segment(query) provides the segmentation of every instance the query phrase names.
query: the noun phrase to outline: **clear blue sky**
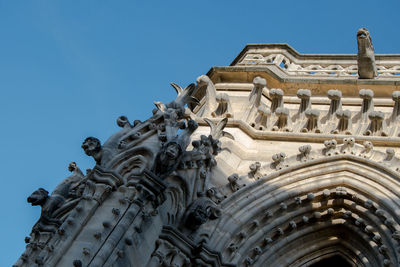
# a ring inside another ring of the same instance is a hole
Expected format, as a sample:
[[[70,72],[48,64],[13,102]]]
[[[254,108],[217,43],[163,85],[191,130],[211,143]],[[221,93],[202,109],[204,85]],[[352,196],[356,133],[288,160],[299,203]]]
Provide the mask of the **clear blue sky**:
[[[169,86],[169,82],[175,82],[183,86],[195,81],[196,77],[207,72],[211,67],[228,65],[247,43],[288,43],[301,53],[356,53],[356,30],[361,27],[367,27],[371,33],[376,53],[400,53],[400,1],[187,1],[105,1],[101,0],[69,1],[40,1],[0,0],[0,120],[2,128],[0,135],[0,155],[2,191],[0,198],[2,210],[1,226],[0,259],[1,266],[11,266],[24,250],[24,237],[29,235],[31,228],[39,217],[40,207],[30,207],[25,198],[40,186],[51,191],[68,174],[67,168],[69,161],[75,161],[82,170],[94,166],[93,160],[85,155],[80,147],[83,140],[88,136],[95,136],[104,141],[118,129],[115,122],[118,115],[127,115],[130,120],[149,118],[155,100],[168,101],[175,97],[175,91]]]

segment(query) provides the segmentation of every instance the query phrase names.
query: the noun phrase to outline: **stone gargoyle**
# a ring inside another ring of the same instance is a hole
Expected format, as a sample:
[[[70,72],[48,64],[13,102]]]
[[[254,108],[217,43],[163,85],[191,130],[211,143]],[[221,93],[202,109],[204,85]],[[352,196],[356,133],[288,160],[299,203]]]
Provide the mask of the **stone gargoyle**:
[[[369,32],[366,28],[362,28],[357,31],[358,55],[357,53],[358,73],[360,79],[374,79],[377,75],[377,69],[375,61],[375,56],[371,38]]]
[[[33,232],[55,232],[64,220],[69,211],[71,211],[78,203],[82,195],[85,184],[85,180],[84,176],[78,167],[77,167],[75,162],[71,162],[68,168],[73,174],[62,181],[49,196],[49,191],[42,188],[36,190],[27,198],[27,202],[32,204],[32,206],[42,206],[41,215],[38,221],[32,229]]]
[[[188,229],[194,232],[194,231],[198,230],[201,225],[205,223],[210,219],[212,220],[216,219],[221,215],[221,211],[213,201],[209,198],[205,196],[201,196],[194,201],[187,209],[184,219],[184,226]]]
[[[176,136],[175,138],[164,144],[162,146],[159,152],[156,157],[152,170],[155,174],[161,178],[165,178],[169,176],[172,172],[176,170],[181,163],[182,159],[190,140],[190,135],[198,128],[198,124],[194,120],[189,120],[185,128],[180,135]]]

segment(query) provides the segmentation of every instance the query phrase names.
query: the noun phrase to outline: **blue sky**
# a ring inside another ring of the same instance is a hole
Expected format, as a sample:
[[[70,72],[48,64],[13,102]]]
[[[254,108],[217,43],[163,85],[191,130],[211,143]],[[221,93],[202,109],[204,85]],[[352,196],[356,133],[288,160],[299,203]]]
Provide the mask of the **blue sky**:
[[[131,120],[149,118],[155,100],[168,101],[175,97],[175,93],[168,83],[174,82],[184,86],[194,81],[199,75],[204,74],[213,66],[224,66],[229,64],[247,43],[288,43],[301,53],[356,53],[356,30],[361,27],[367,27],[371,33],[376,53],[400,53],[400,21],[398,16],[400,1],[188,1],[109,1],[97,0],[75,1],[0,1],[0,120],[2,127],[0,138],[2,175],[1,180],[3,184],[0,202],[2,206],[0,256],[1,266],[11,266],[24,250],[24,237],[29,235],[31,228],[40,215],[40,209],[29,205],[25,199],[40,186],[51,191],[62,179],[69,175],[67,168],[69,162],[76,161],[82,171],[95,165],[93,160],[85,155],[80,147],[83,140],[88,136],[98,137],[103,142],[118,129],[115,121],[118,116],[125,115]]]

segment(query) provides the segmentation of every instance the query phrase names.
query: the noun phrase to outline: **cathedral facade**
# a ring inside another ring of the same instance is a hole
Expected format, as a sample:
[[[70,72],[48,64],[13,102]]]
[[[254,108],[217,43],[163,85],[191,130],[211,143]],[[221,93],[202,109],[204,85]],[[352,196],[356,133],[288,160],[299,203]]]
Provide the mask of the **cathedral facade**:
[[[400,55],[375,55],[368,31],[362,28],[357,32],[358,55],[302,55],[286,44],[248,44],[229,66],[212,68],[193,83],[184,88],[172,83],[177,93],[176,99],[168,103],[155,102],[153,116],[145,121],[132,121],[121,115],[116,121],[121,130],[103,142],[94,137],[87,137],[82,144],[83,151],[95,160],[95,166],[83,173],[73,161],[68,167],[72,174],[61,182],[51,194],[41,187],[28,197],[28,202],[42,207],[41,216],[26,239],[26,249],[14,266],[93,266],[170,267],[230,266],[400,266],[400,159],[397,155],[400,145]]]

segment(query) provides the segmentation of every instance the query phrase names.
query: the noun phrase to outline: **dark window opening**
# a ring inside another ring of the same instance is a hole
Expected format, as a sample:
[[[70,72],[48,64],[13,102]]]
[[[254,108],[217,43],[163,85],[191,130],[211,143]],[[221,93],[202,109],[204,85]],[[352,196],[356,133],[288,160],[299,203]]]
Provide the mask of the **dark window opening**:
[[[352,265],[347,262],[343,257],[336,255],[331,257],[330,257],[317,262],[309,266],[312,267],[351,267]]]

